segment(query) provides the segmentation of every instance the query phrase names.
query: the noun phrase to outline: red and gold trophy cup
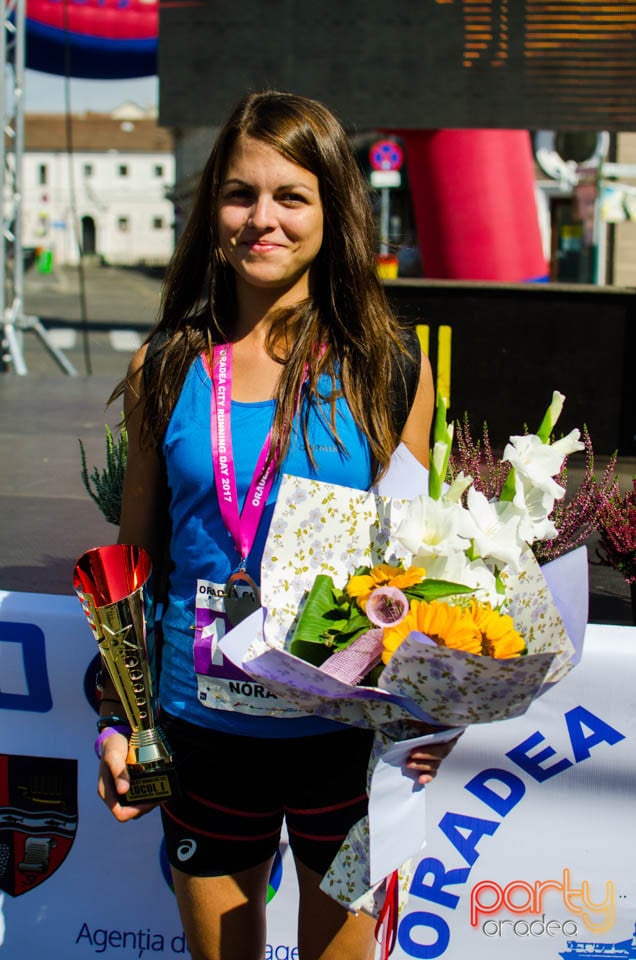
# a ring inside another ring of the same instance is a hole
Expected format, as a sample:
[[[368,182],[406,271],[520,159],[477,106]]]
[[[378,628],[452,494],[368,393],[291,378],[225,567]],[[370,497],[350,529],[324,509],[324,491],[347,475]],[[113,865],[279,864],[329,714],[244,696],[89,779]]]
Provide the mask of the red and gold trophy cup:
[[[151,571],[151,562],[148,552],[137,546],[117,544],[92,548],[80,557],[74,568],[73,585],[99,647],[104,665],[119,696],[132,731],[127,759],[130,787],[120,802],[124,805],[165,800],[177,792],[173,754],[165,736],[155,719],[156,706],[153,691],[154,643],[147,584]]]

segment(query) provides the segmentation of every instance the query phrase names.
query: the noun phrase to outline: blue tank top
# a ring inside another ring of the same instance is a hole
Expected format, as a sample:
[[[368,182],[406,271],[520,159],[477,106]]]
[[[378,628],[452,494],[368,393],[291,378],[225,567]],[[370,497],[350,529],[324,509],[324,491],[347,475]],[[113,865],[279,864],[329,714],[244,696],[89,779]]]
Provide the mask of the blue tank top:
[[[307,735],[339,729],[341,725],[319,717],[282,718],[257,716],[220,709],[211,709],[198,702],[192,650],[194,637],[196,583],[199,578],[223,584],[236,569],[239,558],[220,515],[213,474],[210,428],[211,381],[201,356],[191,365],[162,443],[171,497],[171,556],[174,568],[170,575],[169,595],[162,622],[164,635],[160,689],[160,704],[171,714],[208,728],[249,736],[278,737]],[[305,445],[297,414],[293,426],[289,451],[273,484],[246,567],[255,581],[260,583],[260,564],[282,473],[368,490],[371,482],[371,461],[368,443],[357,427],[343,398],[336,401],[336,425],[344,451],[337,445],[330,427],[330,401],[312,404],[308,424],[308,437],[317,467],[312,467]],[[273,421],[275,401],[246,403],[231,401],[231,422],[237,491],[241,507],[251,481],[261,449]],[[324,376],[318,386],[327,397],[331,390],[331,378]]]

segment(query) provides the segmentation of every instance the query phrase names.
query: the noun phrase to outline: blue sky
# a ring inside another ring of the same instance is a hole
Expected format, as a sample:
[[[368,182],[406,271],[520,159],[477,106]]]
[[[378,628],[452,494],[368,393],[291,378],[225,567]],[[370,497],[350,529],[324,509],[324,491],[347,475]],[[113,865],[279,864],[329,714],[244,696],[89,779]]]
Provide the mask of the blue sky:
[[[156,76],[136,79],[114,80],[85,80],[77,78],[70,78],[70,96],[72,112],[82,112],[88,110],[100,112],[108,112],[128,100],[132,100],[142,107],[158,105],[158,78]],[[25,80],[24,103],[26,112],[65,112],[65,82],[63,77],[32,70],[25,70]]]

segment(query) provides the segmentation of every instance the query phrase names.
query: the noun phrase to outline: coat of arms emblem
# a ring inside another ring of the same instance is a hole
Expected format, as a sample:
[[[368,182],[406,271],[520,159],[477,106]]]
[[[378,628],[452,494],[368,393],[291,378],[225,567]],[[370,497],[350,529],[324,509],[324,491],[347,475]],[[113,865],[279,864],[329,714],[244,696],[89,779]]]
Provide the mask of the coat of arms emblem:
[[[67,759],[0,754],[0,889],[15,898],[47,880],[60,866],[70,850],[76,833],[78,814],[77,791],[77,760]]]

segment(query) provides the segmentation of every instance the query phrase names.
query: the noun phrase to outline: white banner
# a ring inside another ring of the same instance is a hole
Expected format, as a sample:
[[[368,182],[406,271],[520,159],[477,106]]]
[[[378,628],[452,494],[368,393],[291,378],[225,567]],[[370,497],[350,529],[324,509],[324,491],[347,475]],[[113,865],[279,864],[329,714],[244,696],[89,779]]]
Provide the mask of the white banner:
[[[583,659],[570,675],[519,719],[469,728],[426,793],[427,842],[415,870],[409,903],[401,915],[394,958],[542,958],[557,960],[580,956],[636,957],[636,883],[631,857],[636,847],[636,746],[636,628],[592,625],[588,627]],[[91,700],[97,648],[76,598],[0,592],[0,960],[20,960],[45,954],[49,960],[82,960],[100,955],[112,960],[155,957],[165,960],[188,956],[165,861],[158,813],[126,825],[117,824],[96,796],[95,705]],[[293,864],[285,846],[270,885],[268,960],[298,959],[295,935],[296,893]]]

